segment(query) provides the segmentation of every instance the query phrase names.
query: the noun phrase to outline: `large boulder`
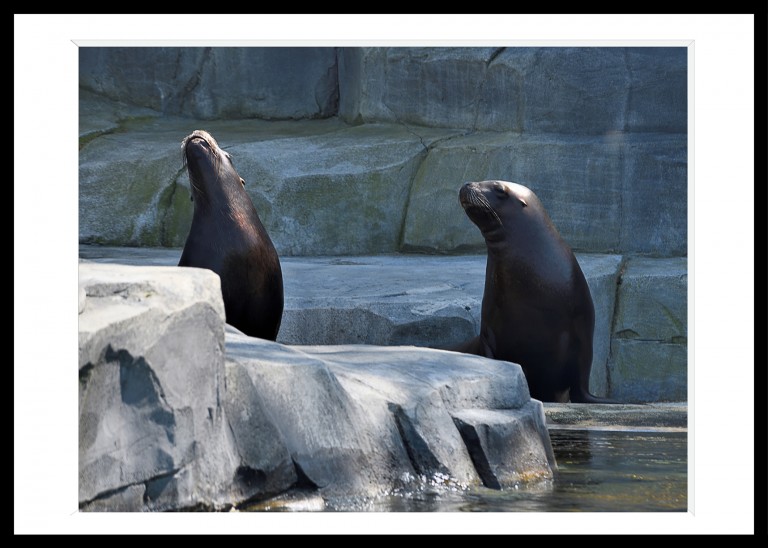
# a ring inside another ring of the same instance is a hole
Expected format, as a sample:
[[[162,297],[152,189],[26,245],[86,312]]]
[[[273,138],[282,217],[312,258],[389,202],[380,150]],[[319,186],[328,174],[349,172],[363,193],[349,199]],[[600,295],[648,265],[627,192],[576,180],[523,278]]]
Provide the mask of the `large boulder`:
[[[522,369],[516,364],[428,348],[371,345],[291,346],[250,337],[225,324],[218,275],[203,269],[156,266],[134,266],[80,262],[80,284],[86,299],[79,306],[80,403],[79,407],[80,507],[82,511],[144,511],[230,508],[248,502],[284,497],[297,490],[316,492],[332,508],[358,507],[371,497],[422,487],[428,481],[464,486],[484,484],[496,488],[551,477],[555,465],[540,402],[531,399]],[[456,424],[457,417],[477,417],[473,427],[492,432],[487,436],[468,436]],[[495,463],[507,460],[492,476],[477,467],[480,453]],[[483,411],[501,410],[489,420]]]
[[[228,503],[229,483],[238,464],[221,403],[224,392],[224,313],[219,277],[207,270],[81,263],[79,284],[87,295],[79,319],[79,502],[81,509],[159,510],[201,506],[217,507]]]
[[[349,495],[368,498],[421,487],[425,481],[442,481],[464,486],[486,483],[472,454],[492,452],[494,459],[507,459],[506,472],[501,480],[485,484],[498,489],[520,482],[551,478],[555,464],[540,402],[531,399],[519,365],[444,351],[406,346],[386,347],[365,345],[291,346],[256,339],[231,331],[227,335],[227,372],[237,370],[251,381],[251,400],[260,404],[282,434],[296,466],[300,488],[316,489],[330,505],[349,504]],[[514,419],[492,428],[500,438],[492,449],[484,441],[462,436],[453,416],[471,416],[487,409],[501,410]]]

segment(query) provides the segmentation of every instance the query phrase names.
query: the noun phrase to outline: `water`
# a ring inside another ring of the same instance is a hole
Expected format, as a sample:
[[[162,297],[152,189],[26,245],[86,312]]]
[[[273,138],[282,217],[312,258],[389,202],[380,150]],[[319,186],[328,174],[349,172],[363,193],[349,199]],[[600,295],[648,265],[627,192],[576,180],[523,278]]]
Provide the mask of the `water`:
[[[451,512],[687,512],[687,434],[684,430],[640,431],[614,430],[554,429],[549,432],[559,469],[552,480],[500,490],[481,487],[463,488],[447,483],[427,482],[422,489],[405,493],[398,493],[368,501],[329,501],[325,503],[316,495],[308,495],[282,505],[256,505],[246,510],[300,511]]]

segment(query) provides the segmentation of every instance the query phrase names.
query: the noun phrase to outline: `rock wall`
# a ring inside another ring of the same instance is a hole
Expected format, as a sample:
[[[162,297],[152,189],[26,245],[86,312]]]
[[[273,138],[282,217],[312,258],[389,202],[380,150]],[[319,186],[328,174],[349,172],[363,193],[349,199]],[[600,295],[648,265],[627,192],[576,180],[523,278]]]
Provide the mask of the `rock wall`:
[[[687,255],[687,49],[681,48],[80,48],[80,190],[81,242],[117,245],[182,246],[190,221],[189,184],[181,168],[178,143],[195,128],[208,129],[231,154],[281,255],[371,254],[404,251],[451,253],[482,249],[482,240],[457,203],[458,187],[467,180],[504,179],[527,185],[539,195],[566,240],[578,251],[679,257]]]
[[[256,118],[272,120],[289,119],[323,118],[337,115],[339,91],[335,48],[292,47],[81,47],[79,81],[82,89],[89,90],[112,100],[152,109],[165,115],[181,115],[202,120]]]

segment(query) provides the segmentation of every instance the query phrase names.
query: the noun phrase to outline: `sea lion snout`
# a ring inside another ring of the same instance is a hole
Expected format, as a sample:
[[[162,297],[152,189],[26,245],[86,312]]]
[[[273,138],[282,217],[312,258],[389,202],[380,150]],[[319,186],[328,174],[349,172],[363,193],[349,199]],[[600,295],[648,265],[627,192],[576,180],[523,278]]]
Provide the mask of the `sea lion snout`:
[[[477,201],[474,197],[480,192],[478,188],[476,183],[472,182],[465,182],[461,187],[459,191],[459,201],[461,205],[465,208],[469,206],[477,203]]]
[[[467,182],[460,188],[459,195],[459,202],[465,212],[472,222],[479,226],[482,230],[491,228],[502,224],[501,218],[483,192],[484,186],[484,182]]]

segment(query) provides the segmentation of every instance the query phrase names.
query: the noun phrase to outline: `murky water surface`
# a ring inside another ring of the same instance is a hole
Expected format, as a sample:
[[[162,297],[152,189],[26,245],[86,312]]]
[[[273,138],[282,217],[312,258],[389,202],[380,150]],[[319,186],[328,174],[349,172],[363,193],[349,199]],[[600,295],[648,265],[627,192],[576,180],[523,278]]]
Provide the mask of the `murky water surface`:
[[[687,512],[687,435],[686,431],[637,432],[633,431],[569,430],[558,429],[549,431],[558,466],[554,479],[535,484],[497,490],[482,487],[462,488],[454,485],[429,482],[419,491],[395,494],[369,501],[339,501],[323,504],[319,497],[305,499],[285,506],[255,507],[251,510],[306,511],[446,512],[676,512]]]

